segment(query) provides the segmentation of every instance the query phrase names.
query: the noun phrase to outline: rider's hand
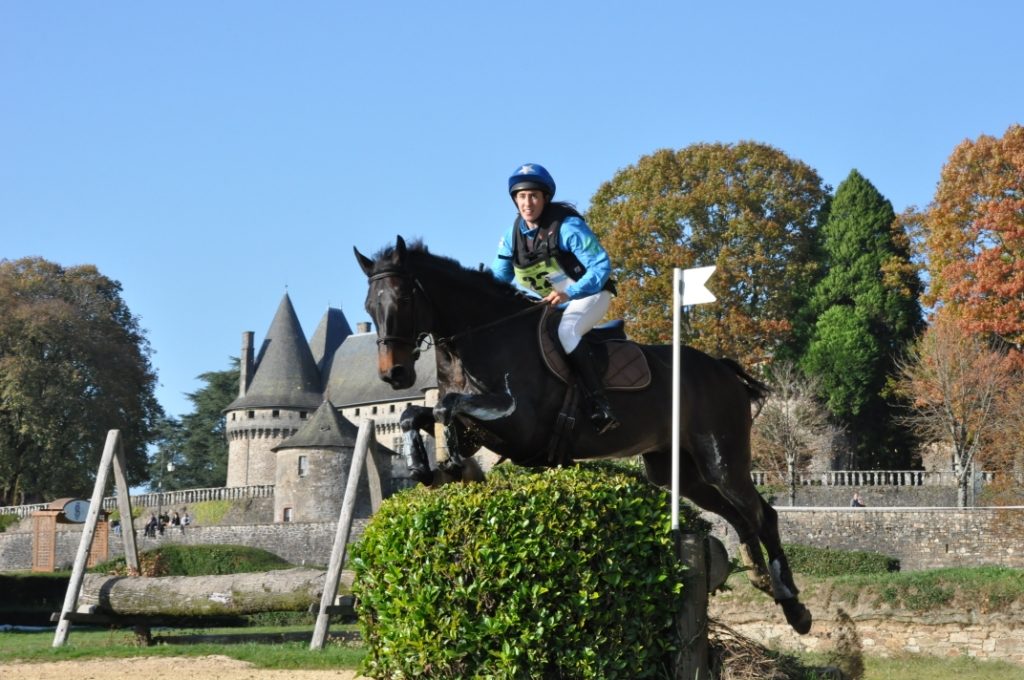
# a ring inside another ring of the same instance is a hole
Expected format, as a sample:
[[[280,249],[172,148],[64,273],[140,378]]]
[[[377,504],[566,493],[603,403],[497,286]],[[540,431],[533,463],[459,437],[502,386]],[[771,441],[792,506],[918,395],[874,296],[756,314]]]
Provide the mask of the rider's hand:
[[[545,302],[552,305],[560,304],[569,300],[569,296],[562,292],[553,289],[544,299]]]

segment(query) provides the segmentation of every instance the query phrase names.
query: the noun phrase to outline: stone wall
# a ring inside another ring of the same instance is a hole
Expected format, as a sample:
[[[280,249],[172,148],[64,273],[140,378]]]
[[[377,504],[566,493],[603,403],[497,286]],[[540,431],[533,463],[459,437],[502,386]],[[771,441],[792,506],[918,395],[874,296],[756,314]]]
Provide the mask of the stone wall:
[[[776,508],[783,542],[828,548],[877,552],[898,558],[904,571],[956,566],[999,565],[1024,569],[1024,507],[959,509],[953,508]],[[202,544],[223,543],[261,547],[298,564],[314,564],[323,557],[325,564],[333,539],[336,522],[271,524],[272,499],[253,499],[228,514],[222,526],[192,526],[183,537],[171,530],[163,539],[142,539],[139,521],[140,549],[145,550],[166,541]],[[17,531],[0,532],[0,571],[31,569],[31,521],[24,521]],[[65,529],[58,532],[58,564],[70,564],[74,558],[80,534],[80,525],[64,525]],[[712,524],[714,532],[735,556],[736,532],[717,516],[704,515]],[[356,533],[366,522],[365,514],[357,513]],[[111,549],[120,550],[119,539],[111,535]],[[264,523],[251,523],[254,517],[262,518]]]
[[[1024,665],[1024,601],[1012,602],[995,612],[987,610],[984,605],[959,602],[954,606],[922,612],[906,610],[886,604],[878,598],[859,593],[855,603],[826,587],[805,587],[800,597],[815,618],[809,635],[797,635],[786,623],[780,608],[767,596],[752,589],[741,574],[729,579],[730,589],[710,597],[709,616],[734,630],[769,647],[795,651],[830,651],[839,607],[843,609],[853,621],[861,640],[864,652],[870,656],[891,657],[920,654],[943,657],[968,656],[986,660],[1000,660]]]
[[[143,537],[141,527],[136,531],[138,550],[142,552],[170,544],[199,545],[227,544],[261,548],[297,565],[315,567],[327,567],[337,529],[337,521],[324,523],[250,524],[207,526],[191,526],[182,531],[169,527],[163,536],[152,538]],[[0,533],[0,571],[26,571],[32,568],[32,533],[28,531]],[[69,569],[73,563],[81,538],[81,525],[74,525],[76,529],[57,531],[57,566]],[[111,533],[109,543],[111,559],[123,555],[123,543],[121,537]],[[351,541],[357,540],[368,522],[367,518],[356,518],[353,522]]]
[[[902,571],[911,571],[943,567],[993,565],[1024,568],[1024,507],[959,509],[955,508],[777,508],[780,532],[783,542],[827,548],[876,552],[900,559]],[[725,542],[731,554],[735,554],[736,534],[720,517],[705,514],[714,527],[713,533]]]

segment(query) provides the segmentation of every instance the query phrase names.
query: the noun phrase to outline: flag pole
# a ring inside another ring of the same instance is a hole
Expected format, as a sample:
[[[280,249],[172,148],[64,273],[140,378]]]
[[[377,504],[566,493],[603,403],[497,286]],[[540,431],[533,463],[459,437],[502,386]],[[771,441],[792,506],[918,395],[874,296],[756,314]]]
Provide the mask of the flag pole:
[[[681,268],[673,268],[673,340],[672,363],[673,368],[672,385],[671,493],[671,528],[674,538],[678,543],[679,523],[680,425],[680,382],[681,366],[680,349],[681,341],[680,337],[681,311],[684,288],[684,283]]]

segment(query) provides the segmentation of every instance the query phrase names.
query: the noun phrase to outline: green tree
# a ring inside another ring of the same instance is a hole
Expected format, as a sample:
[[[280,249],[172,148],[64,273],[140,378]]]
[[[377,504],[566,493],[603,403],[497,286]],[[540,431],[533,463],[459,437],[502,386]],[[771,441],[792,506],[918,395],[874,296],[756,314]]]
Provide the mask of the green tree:
[[[137,483],[146,478],[145,448],[163,411],[153,396],[157,378],[149,360],[151,349],[142,329],[122,299],[120,284],[100,274],[92,264],[65,268],[37,257],[0,261],[0,503],[15,504],[90,493],[108,430],[121,430],[130,482]]]
[[[664,342],[671,340],[672,268],[716,265],[717,271],[708,283],[719,302],[690,309],[684,341],[715,355],[727,355],[751,365],[786,352],[800,342],[801,310],[806,309],[805,297],[819,274],[815,237],[830,196],[815,170],[772,147],[755,142],[696,144],[677,151],[661,150],[620,171],[597,190],[586,218],[612,256],[619,290],[611,311],[628,320],[631,336],[641,341]]]
[[[156,451],[150,462],[150,477],[165,490],[217,487],[226,484],[228,450],[223,409],[238,396],[239,359],[233,358],[233,368],[227,370],[206,372],[197,377],[206,385],[187,396],[194,408],[193,412],[183,415],[180,419],[168,418],[162,422]],[[173,465],[174,471],[167,471],[168,462]]]
[[[829,409],[851,437],[857,467],[908,466],[914,444],[912,435],[898,420],[896,410],[904,406],[886,390],[899,356],[908,348],[924,326],[919,300],[921,285],[911,259],[910,244],[888,200],[855,169],[838,188],[822,233],[822,246],[828,273],[816,284],[809,306],[816,321],[812,330],[810,343],[800,365],[818,379]]]

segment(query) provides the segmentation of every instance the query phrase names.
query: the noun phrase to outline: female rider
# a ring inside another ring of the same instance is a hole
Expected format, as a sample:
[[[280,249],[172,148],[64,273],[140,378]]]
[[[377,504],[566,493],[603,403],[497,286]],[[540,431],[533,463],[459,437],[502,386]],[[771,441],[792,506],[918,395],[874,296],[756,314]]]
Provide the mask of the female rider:
[[[521,165],[509,178],[508,189],[518,211],[517,217],[501,239],[491,268],[496,278],[508,282],[513,281],[539,295],[548,304],[566,304],[558,329],[559,340],[582,384],[590,409],[590,419],[600,435],[619,425],[612,412],[590,354],[588,343],[581,342],[582,336],[604,318],[615,290],[608,255],[581,215],[570,204],[552,201],[557,186],[548,171],[538,163]]]

